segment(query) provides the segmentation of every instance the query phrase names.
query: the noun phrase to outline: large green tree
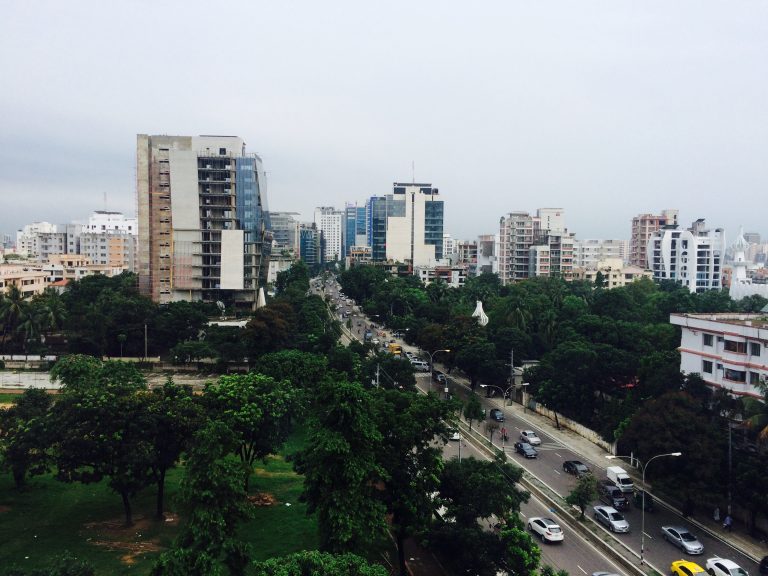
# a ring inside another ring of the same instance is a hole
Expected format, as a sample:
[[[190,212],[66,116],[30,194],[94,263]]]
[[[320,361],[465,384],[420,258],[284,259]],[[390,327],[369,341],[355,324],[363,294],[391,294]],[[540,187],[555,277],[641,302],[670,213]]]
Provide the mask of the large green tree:
[[[44,390],[31,388],[15,398],[12,406],[4,410],[0,409],[0,469],[9,470],[12,474],[17,489],[23,488],[28,476],[47,472],[52,462],[49,446],[50,445],[48,419],[53,397]]]
[[[294,554],[253,564],[255,572],[254,576],[386,576],[390,573],[382,566],[369,564],[364,558],[351,553],[335,555],[318,551],[304,551]]]
[[[204,400],[209,418],[225,423],[233,432],[238,440],[237,455],[240,459],[245,472],[245,490],[248,491],[254,463],[277,451],[285,441],[291,429],[291,416],[295,395],[290,383],[285,380],[276,380],[267,376],[251,372],[245,375],[234,375],[222,376],[217,383],[205,385]]]
[[[386,509],[379,494],[381,487],[379,483],[386,473],[377,459],[383,438],[376,425],[372,395],[359,384],[326,378],[319,387],[313,411],[308,420],[308,445],[295,456],[295,470],[304,476],[304,489],[301,497],[308,505],[308,513],[317,513],[322,550],[333,552],[360,551],[383,536],[386,528],[385,517]]]

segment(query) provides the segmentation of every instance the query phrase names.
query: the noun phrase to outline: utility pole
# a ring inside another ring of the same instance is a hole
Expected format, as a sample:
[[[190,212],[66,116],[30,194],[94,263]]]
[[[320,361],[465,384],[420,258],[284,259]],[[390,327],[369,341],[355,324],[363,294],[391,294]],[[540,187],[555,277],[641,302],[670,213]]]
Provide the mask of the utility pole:
[[[381,365],[377,364],[376,375],[376,379],[375,384],[376,388],[379,388],[380,368],[380,366]]]

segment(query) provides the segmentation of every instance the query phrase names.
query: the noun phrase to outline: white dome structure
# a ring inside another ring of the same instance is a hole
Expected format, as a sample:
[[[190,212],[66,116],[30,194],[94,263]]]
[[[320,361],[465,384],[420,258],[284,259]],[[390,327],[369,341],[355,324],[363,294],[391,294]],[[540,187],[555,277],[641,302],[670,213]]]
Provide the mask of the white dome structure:
[[[485,326],[488,324],[489,320],[483,309],[482,302],[478,300],[475,311],[473,312],[472,317],[478,318],[478,322],[481,326]]]

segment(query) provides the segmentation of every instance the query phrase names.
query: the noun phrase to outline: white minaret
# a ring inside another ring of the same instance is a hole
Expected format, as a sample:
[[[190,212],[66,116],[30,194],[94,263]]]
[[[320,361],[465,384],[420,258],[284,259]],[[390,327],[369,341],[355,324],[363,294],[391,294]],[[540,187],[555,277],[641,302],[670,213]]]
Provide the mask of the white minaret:
[[[740,227],[740,231],[738,236],[733,245],[734,252],[733,265],[732,283],[735,281],[743,281],[747,279],[747,263],[745,257],[745,251],[749,246],[743,235],[743,227]]]

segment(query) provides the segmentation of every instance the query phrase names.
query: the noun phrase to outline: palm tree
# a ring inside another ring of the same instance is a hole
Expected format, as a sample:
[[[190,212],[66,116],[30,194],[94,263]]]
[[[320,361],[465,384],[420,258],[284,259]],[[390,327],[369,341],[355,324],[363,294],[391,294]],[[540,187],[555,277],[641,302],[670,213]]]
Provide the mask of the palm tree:
[[[40,317],[38,309],[34,306],[26,303],[22,310],[22,314],[16,329],[16,333],[21,336],[23,349],[26,354],[27,346],[28,342],[39,339],[40,333]]]
[[[0,304],[0,319],[3,323],[3,345],[5,346],[9,337],[12,338],[16,333],[20,320],[24,314],[25,309],[30,305],[26,301],[24,296],[17,286],[11,285]]]
[[[748,416],[745,420],[744,424],[747,429],[756,433],[758,444],[764,444],[768,443],[768,381],[764,377],[758,385],[764,396],[762,403],[761,401],[748,398],[744,400],[745,407],[745,411]]]
[[[46,334],[53,331],[61,329],[67,317],[67,310],[62,299],[60,294],[54,289],[49,287],[38,297],[40,317],[39,318],[41,331]]]

